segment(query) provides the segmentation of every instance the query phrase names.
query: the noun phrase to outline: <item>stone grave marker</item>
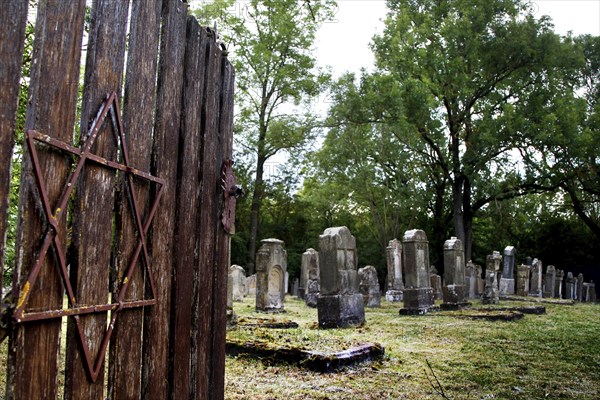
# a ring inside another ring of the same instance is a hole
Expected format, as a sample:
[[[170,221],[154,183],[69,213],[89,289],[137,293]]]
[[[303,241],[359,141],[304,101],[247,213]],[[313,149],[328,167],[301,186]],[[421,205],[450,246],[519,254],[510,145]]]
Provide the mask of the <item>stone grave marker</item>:
[[[582,273],[579,273],[577,277],[577,289],[576,296],[578,301],[582,302],[583,300],[583,289],[584,277]]]
[[[483,276],[483,270],[481,266],[476,264],[475,266],[477,283],[476,297],[480,297],[483,295],[485,286],[485,282]]]
[[[434,265],[430,265],[430,284],[433,290],[434,296],[434,300],[440,300],[443,298],[442,287],[442,279]]]
[[[467,289],[465,282],[465,270],[464,249],[462,241],[455,237],[445,241],[443,248],[444,254],[444,286],[442,287],[443,299],[442,309],[458,309],[466,306],[468,304],[465,301]]]
[[[294,297],[300,298],[299,293],[299,278],[294,278],[292,281],[292,286],[291,295]]]
[[[287,272],[287,252],[283,249],[284,242],[277,239],[264,239],[256,255],[256,310],[263,312],[279,312],[284,310],[285,285],[285,272]]]
[[[516,296],[528,296],[529,292],[529,288],[530,266],[525,264],[524,264],[518,266],[517,270],[516,291]]]
[[[363,297],[358,291],[358,280],[356,246],[356,240],[351,234],[348,228],[344,227],[327,228],[319,238],[319,261],[320,283],[320,294],[317,301],[318,319],[320,328],[333,328],[355,326],[363,324],[365,320]]]
[[[434,296],[433,290],[430,285],[428,240],[424,231],[420,230],[410,230],[404,233],[403,242],[403,259],[405,286],[403,294],[403,301],[404,307],[399,311],[401,315],[420,315],[426,313],[435,309]]]
[[[392,239],[389,243],[386,249],[387,267],[387,283],[386,300],[392,302],[398,302],[402,301],[404,287],[402,273],[402,246],[400,241],[396,239]]]
[[[566,283],[566,290],[565,299],[575,299],[575,279],[572,272],[568,272],[567,274]]]
[[[501,296],[511,295],[515,295],[515,289],[514,270],[516,250],[513,246],[508,246],[504,249],[503,256],[504,256],[502,274],[500,280],[499,287],[499,291]]]
[[[541,260],[536,258],[532,261],[531,268],[530,287],[529,292],[529,296],[536,297],[542,297],[542,278],[543,268]]]
[[[563,283],[564,275],[564,270],[561,270],[557,269],[556,271],[555,286],[555,298],[562,299],[564,298],[564,293],[563,289],[564,287]]]
[[[477,284],[476,267],[472,261],[468,261],[465,267],[465,284],[467,287],[468,299],[475,299],[477,296]]]
[[[359,278],[359,291],[363,296],[364,306],[371,308],[376,308],[381,306],[381,291],[378,280],[377,272],[374,266],[366,266],[358,270]]]
[[[482,298],[482,304],[495,304],[499,303],[499,296],[497,272],[499,271],[502,257],[498,251],[494,251],[493,254],[487,256],[486,263],[486,272],[485,285],[484,292]]]
[[[253,299],[256,295],[256,274],[255,274],[246,278],[246,283],[245,287],[246,293],[245,291],[245,296],[253,297]]]
[[[595,284],[593,280],[590,280],[589,285],[589,298],[588,302],[595,303],[596,303],[597,299],[596,294]]]
[[[308,307],[315,308],[317,307],[317,300],[319,295],[320,289],[319,257],[319,253],[310,247],[302,256],[302,261],[303,265],[306,264],[307,276],[307,284],[305,302]]]
[[[242,302],[244,299],[246,291],[246,281],[245,270],[241,266],[237,265],[232,265],[229,270],[229,274],[232,279],[232,300],[235,302]]]
[[[556,278],[556,270],[553,265],[549,265],[544,276],[543,297],[546,298],[553,298],[557,296],[555,296],[556,282],[555,284]]]

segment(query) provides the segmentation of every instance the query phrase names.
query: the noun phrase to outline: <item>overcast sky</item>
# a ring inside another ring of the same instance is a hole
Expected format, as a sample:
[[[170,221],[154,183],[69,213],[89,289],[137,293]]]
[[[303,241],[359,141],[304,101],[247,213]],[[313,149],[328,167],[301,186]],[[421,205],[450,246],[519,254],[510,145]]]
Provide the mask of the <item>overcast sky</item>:
[[[373,66],[373,56],[369,44],[374,34],[383,32],[383,21],[386,13],[385,0],[337,0],[338,5],[334,18],[320,28],[316,42],[316,56],[321,67],[331,66],[334,76],[338,76],[347,71],[359,72],[362,67],[369,68]],[[592,34],[600,37],[600,0],[535,0],[533,4],[537,15],[549,15],[553,20],[556,32],[563,35],[571,30],[575,35],[584,34]]]

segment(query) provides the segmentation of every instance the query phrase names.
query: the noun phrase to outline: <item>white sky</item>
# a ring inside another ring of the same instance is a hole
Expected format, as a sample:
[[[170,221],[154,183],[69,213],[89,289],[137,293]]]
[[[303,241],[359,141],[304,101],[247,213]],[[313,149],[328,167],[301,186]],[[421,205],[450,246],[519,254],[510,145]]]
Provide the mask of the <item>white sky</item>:
[[[319,31],[316,43],[316,56],[321,67],[330,66],[335,77],[339,76],[346,71],[359,72],[362,67],[369,69],[373,66],[374,59],[369,44],[374,34],[383,32],[383,22],[386,12],[385,0],[337,0],[338,6],[333,20],[323,25]],[[600,0],[534,0],[533,4],[537,15],[549,15],[553,20],[556,32],[563,35],[570,31],[575,35],[584,34],[592,34],[600,37]]]

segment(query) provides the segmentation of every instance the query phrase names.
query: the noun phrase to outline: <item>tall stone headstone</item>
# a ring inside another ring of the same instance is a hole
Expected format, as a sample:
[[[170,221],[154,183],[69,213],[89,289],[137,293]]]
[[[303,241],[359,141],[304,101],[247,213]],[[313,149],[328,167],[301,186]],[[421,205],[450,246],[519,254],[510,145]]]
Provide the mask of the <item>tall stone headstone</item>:
[[[486,272],[485,285],[484,292],[482,298],[482,304],[495,304],[499,303],[499,292],[498,287],[497,274],[500,268],[500,264],[502,260],[502,257],[498,251],[494,251],[492,255],[488,255],[486,261]]]
[[[233,308],[233,277],[231,273],[229,273],[228,276],[227,292],[226,315],[226,327],[229,328],[234,327],[237,323],[237,316]]]
[[[444,286],[442,287],[443,297],[443,303],[440,308],[447,309],[457,309],[466,306],[465,298],[467,297],[467,287],[465,284],[465,260],[464,249],[462,241],[453,236],[451,239],[445,241],[443,248],[444,254]]]
[[[465,267],[465,284],[467,287],[468,299],[475,299],[477,296],[477,284],[476,267],[472,261],[468,261]]]
[[[529,288],[530,266],[528,265],[519,265],[517,268],[516,292],[516,296],[528,296],[529,292]]]
[[[499,291],[501,296],[511,295],[515,295],[515,289],[514,270],[516,250],[513,246],[508,246],[504,249],[503,256],[503,267],[499,285]]]
[[[319,259],[319,253],[310,247],[302,256],[302,264],[306,271],[307,277],[307,281],[305,295],[305,301],[306,305],[313,308],[317,307],[317,299],[319,294],[320,288]]]
[[[301,263],[301,267],[299,280],[298,297],[301,299],[305,299],[308,279],[308,270],[304,255],[302,257]]]
[[[334,328],[360,325],[364,323],[365,317],[363,298],[358,291],[358,280],[356,246],[356,240],[351,234],[348,228],[344,227],[327,228],[319,238],[319,261],[320,283],[320,294],[317,301],[319,327],[324,328]]]
[[[245,293],[246,296],[255,297],[256,295],[256,274],[255,274],[246,278]]]
[[[289,280],[289,272],[286,271],[284,277],[284,293],[286,294],[290,293]]]
[[[582,273],[579,273],[577,277],[577,289],[576,296],[578,301],[582,302],[583,300],[583,289],[584,277]]]
[[[476,274],[477,285],[476,288],[477,288],[476,293],[476,297],[480,298],[483,295],[485,286],[485,281],[483,277],[483,270],[481,266],[476,264],[475,266]]]
[[[555,284],[556,278],[556,270],[553,265],[549,265],[544,276],[543,297],[546,298],[553,298],[557,296],[555,296],[556,282]]]
[[[582,285],[582,301],[585,302],[589,302],[589,289],[590,285],[589,282],[584,282]]]
[[[232,301],[237,302],[243,302],[246,290],[246,281],[245,270],[241,266],[237,265],[232,265],[229,270],[229,274],[232,279]]]
[[[386,249],[387,267],[387,283],[386,300],[392,302],[402,302],[404,286],[402,274],[402,246],[400,241],[396,239],[392,239],[389,243]]]
[[[279,312],[284,310],[285,286],[285,274],[287,271],[287,252],[283,249],[284,242],[277,239],[266,239],[261,241],[262,244],[256,254],[256,310],[263,312]]]
[[[563,289],[564,287],[563,283],[564,275],[564,271],[562,270],[557,269],[556,271],[555,286],[555,298],[562,299],[564,298],[564,293]]]
[[[532,261],[531,268],[531,274],[530,283],[529,296],[536,297],[542,297],[542,286],[543,266],[541,260],[535,259]]]
[[[590,280],[589,285],[589,298],[588,302],[595,303],[596,303],[597,299],[597,298],[594,280]]]
[[[575,298],[575,279],[572,272],[568,272],[567,275],[566,282],[566,286],[565,284],[566,290],[565,299],[569,299],[571,300]]]
[[[291,294],[293,297],[297,297],[300,298],[299,293],[299,278],[295,277],[292,281]]]
[[[403,242],[403,259],[405,286],[403,294],[403,301],[404,307],[400,311],[400,315],[418,315],[423,314],[435,309],[433,289],[431,287],[429,269],[429,256],[428,241],[425,232],[421,230],[410,230],[404,233]]]
[[[359,278],[359,290],[363,297],[364,303],[366,307],[373,308],[380,307],[381,303],[381,291],[378,280],[377,271],[373,266],[366,266],[358,270]]]
[[[443,298],[442,289],[442,279],[434,265],[430,265],[430,284],[433,291],[434,296],[434,300],[440,300]]]

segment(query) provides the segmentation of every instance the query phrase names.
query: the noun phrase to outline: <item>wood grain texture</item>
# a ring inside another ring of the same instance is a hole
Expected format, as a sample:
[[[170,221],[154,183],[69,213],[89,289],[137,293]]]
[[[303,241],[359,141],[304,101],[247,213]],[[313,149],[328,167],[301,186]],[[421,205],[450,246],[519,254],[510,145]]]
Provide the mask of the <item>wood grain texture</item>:
[[[80,57],[85,9],[85,0],[62,1],[39,1],[38,7],[26,120],[26,129],[35,129],[61,141],[72,143],[80,69]],[[9,348],[7,399],[28,399],[57,398],[57,361],[61,324],[58,320],[18,325],[11,332]],[[15,267],[13,294],[17,299],[34,262],[40,243],[41,236],[48,228],[41,206],[29,156],[25,155],[23,160],[19,210],[20,214],[17,236],[17,247],[18,255]],[[30,288],[30,296],[27,309],[45,310],[58,308],[62,305],[63,290],[51,250],[34,286]],[[63,189],[68,171],[68,158],[57,152],[39,149],[39,158],[47,184],[47,190],[51,203],[55,204]],[[66,242],[66,218],[61,218],[58,236],[64,245]]]

